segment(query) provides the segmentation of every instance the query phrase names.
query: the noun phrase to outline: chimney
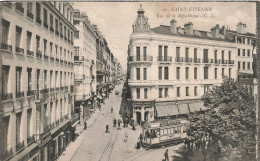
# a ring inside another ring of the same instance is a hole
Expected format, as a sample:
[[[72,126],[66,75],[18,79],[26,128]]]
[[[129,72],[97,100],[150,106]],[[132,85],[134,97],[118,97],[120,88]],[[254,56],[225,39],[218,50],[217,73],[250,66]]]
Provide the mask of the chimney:
[[[174,19],[173,18],[170,22],[170,29],[171,33],[176,34],[177,32],[176,25],[177,27],[177,21]]]
[[[224,35],[225,37],[226,33],[226,29],[225,26],[222,26],[221,31],[220,29],[220,34]]]
[[[78,9],[74,9],[74,17],[80,17],[80,10]]]
[[[193,23],[192,22],[188,22],[188,23],[184,25],[184,28],[185,34],[192,35],[193,35]]]
[[[215,38],[219,38],[220,28],[218,23],[214,28],[211,28],[211,33],[214,34]]]
[[[236,30],[237,32],[242,34],[243,32],[243,25],[240,21],[237,25]]]
[[[243,34],[247,33],[247,28],[246,24],[243,24]]]
[[[86,19],[87,21],[88,19],[88,17],[86,13],[84,12],[82,12],[81,17]]]

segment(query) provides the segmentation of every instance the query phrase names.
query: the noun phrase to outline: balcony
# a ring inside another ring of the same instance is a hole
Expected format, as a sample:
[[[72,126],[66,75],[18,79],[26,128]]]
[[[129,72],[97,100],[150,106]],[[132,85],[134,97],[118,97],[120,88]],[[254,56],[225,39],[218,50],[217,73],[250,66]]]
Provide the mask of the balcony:
[[[95,80],[95,76],[93,74],[92,76],[92,80]]]
[[[29,10],[27,10],[27,17],[28,17],[33,20],[34,18],[34,14]]]
[[[50,26],[50,31],[54,33],[54,29],[53,26]]]
[[[152,62],[153,61],[153,57],[151,56],[130,56],[129,58],[129,62]]]
[[[65,64],[68,64],[67,60],[66,62],[65,60]]]
[[[65,41],[67,41],[67,37],[65,36],[64,40],[65,38]]]
[[[213,59],[202,59],[202,63],[211,63],[212,64],[213,63]]]
[[[35,137],[33,136],[29,136],[27,139],[27,146],[29,146],[33,143],[35,142]]]
[[[195,63],[201,63],[201,59],[199,58],[194,58],[193,61]]]
[[[16,46],[15,51],[17,54],[20,54],[24,55],[24,49],[19,47],[17,47]]]
[[[58,30],[55,30],[55,33],[58,37],[59,33]]]
[[[42,57],[42,52],[39,50],[37,50],[36,53],[36,57],[41,59]]]
[[[221,60],[217,59],[214,59],[214,64],[221,64]]]
[[[34,95],[34,90],[28,90],[27,92],[27,96],[31,96]]]
[[[85,79],[85,75],[83,74],[75,74],[75,78],[74,76],[75,80],[76,81],[81,81]]]
[[[4,160],[9,160],[13,157],[13,153],[12,148],[9,150],[7,150],[7,151],[0,155],[0,160],[6,161]]]
[[[24,9],[21,3],[16,3],[16,8],[15,9],[21,13],[24,14]]]
[[[44,56],[44,60],[48,60],[49,58],[49,56],[45,55]]]
[[[23,150],[24,148],[24,141],[23,141],[19,143],[17,143],[16,148],[16,152],[19,152]]]
[[[63,38],[63,34],[61,33],[60,33],[60,38],[64,39]]]
[[[56,86],[55,91],[59,91],[59,87],[57,87]]]
[[[65,86],[65,91],[68,92],[68,86]]]
[[[27,50],[27,56],[32,56],[33,57],[34,56],[34,52],[29,50]]]
[[[1,50],[8,51],[8,52],[12,52],[12,45],[4,44],[6,43],[1,43]]]
[[[48,22],[45,21],[43,27],[44,25],[44,28],[48,29]]]
[[[19,98],[24,97],[24,92],[16,92],[16,98]]]
[[[65,61],[61,60],[60,59],[60,63],[63,63]]]
[[[55,89],[56,88],[50,88],[50,92],[53,92]]]
[[[70,86],[70,91],[73,92],[74,87],[72,86]]]
[[[2,94],[1,97],[2,101],[13,99],[13,94],[11,93],[4,93],[6,94]]]
[[[61,122],[58,120],[55,121],[56,125],[57,125]]]
[[[84,56],[74,56],[74,61],[84,61]]]
[[[50,129],[56,128],[55,127],[56,123],[54,122],[50,124]]]
[[[230,64],[234,64],[234,60],[229,60],[228,64],[229,63]]]
[[[35,100],[39,100],[40,98],[40,92],[38,88],[37,91],[36,89],[34,93],[35,97]]]
[[[172,62],[172,57],[170,56],[165,57],[163,56],[158,56],[157,59],[158,62]]]
[[[40,134],[40,138],[42,138],[46,136],[50,133],[50,126],[48,124],[47,126],[43,128],[43,132]]]
[[[40,26],[42,23],[42,21],[40,17],[36,17],[36,24],[37,22]]]
[[[57,57],[56,60],[56,62],[59,62],[60,61]]]
[[[43,89],[42,88],[41,93],[48,93],[49,91],[49,89],[47,88]]]
[[[60,90],[64,90],[64,89],[63,85],[61,88],[60,86]]]
[[[50,60],[54,62],[54,57],[50,57]]]
[[[228,64],[230,62],[227,60],[221,60],[221,64]]]

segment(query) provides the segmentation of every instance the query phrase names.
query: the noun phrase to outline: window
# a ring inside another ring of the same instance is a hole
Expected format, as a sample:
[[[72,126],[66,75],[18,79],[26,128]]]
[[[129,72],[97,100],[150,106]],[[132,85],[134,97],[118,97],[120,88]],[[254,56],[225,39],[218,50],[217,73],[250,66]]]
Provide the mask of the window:
[[[8,39],[10,24],[10,22],[6,21],[7,20],[2,19],[2,43],[4,44],[8,44]]]
[[[62,51],[62,47],[60,47],[60,58],[61,60],[63,56]]]
[[[53,21],[53,16],[54,15],[50,14],[50,29],[53,33],[54,31],[54,27],[53,24],[54,26]]]
[[[159,88],[159,98],[162,98],[162,94],[163,88]]]
[[[41,25],[41,7],[40,3],[36,3],[36,22]]]
[[[2,94],[7,94],[8,92],[8,86],[9,76],[10,66],[2,66]]]
[[[37,69],[36,82],[36,86],[37,92],[39,90],[40,86],[40,72],[41,74],[40,69]]]
[[[44,7],[44,13],[43,11],[44,15],[44,27],[47,28],[48,28],[48,16],[47,11]]]
[[[197,67],[195,67],[194,70],[194,79],[197,79]]]
[[[79,39],[79,31],[75,31],[74,36],[75,39]]]
[[[169,79],[168,67],[164,67],[164,79],[167,80]]]
[[[222,51],[222,61],[223,63],[225,59],[224,58],[224,51]]]
[[[40,47],[40,36],[36,35],[36,51],[40,51],[41,50]]]
[[[53,85],[53,71],[51,69],[50,74],[50,88],[51,88],[55,87]]]
[[[158,47],[158,60],[161,61],[162,61],[162,46],[160,44]]]
[[[27,72],[28,86],[28,91],[32,91],[33,84],[32,83],[32,68],[27,68]]]
[[[198,95],[197,86],[195,86],[194,89],[194,96],[197,96]]]
[[[147,68],[143,68],[143,80],[147,80]]]
[[[158,79],[161,80],[162,80],[162,67],[158,67]]]
[[[197,59],[197,48],[194,48],[194,62],[198,62]]]
[[[55,74],[55,86],[57,89],[58,85],[58,71],[56,71]]]
[[[44,39],[44,55],[47,55],[47,40]]]
[[[247,39],[247,44],[250,44],[250,39]]]
[[[180,67],[176,67],[176,79],[179,80],[180,78]]]
[[[53,102],[50,102],[50,114],[49,119],[50,117],[49,121],[50,119],[50,123],[53,123],[55,119],[53,117]]]
[[[231,78],[231,68],[229,68],[229,78]]]
[[[140,47],[136,47],[136,60],[139,61],[140,61]]]
[[[217,50],[214,50],[214,57],[216,63],[217,61]]]
[[[168,46],[164,46],[164,61],[167,61],[168,55]]]
[[[180,56],[180,47],[176,47],[176,57],[179,58]]]
[[[33,5],[32,2],[27,2],[27,16],[31,18],[32,20],[33,18],[32,9]]]
[[[204,79],[208,79],[208,67],[204,67]]]
[[[148,89],[146,88],[144,88],[144,98],[148,98],[147,93]]]
[[[147,59],[147,47],[143,47],[143,60],[146,61]]]
[[[180,87],[177,87],[177,97],[180,97]]]
[[[9,128],[10,116],[4,116],[6,117],[2,117],[2,129],[0,130],[3,130],[3,139],[1,141],[2,147],[5,152],[8,148],[8,144],[9,138],[8,140]]]
[[[164,95],[165,93],[165,98],[169,97],[168,92],[168,88],[163,89],[165,90]]]
[[[238,61],[238,68],[240,71],[241,67],[241,63],[242,62]]]
[[[217,79],[217,68],[215,68],[215,79]]]
[[[238,48],[238,56],[240,56],[241,55],[240,50],[242,50]]]
[[[21,126],[21,120],[22,112],[20,112],[16,114],[16,145],[20,143],[20,137],[21,133],[20,135],[21,130],[20,132]]]
[[[50,56],[52,56],[53,48],[53,44],[54,43],[50,42]]]
[[[251,64],[250,66],[250,62],[247,62],[247,70],[250,70]]]
[[[62,76],[62,72],[60,72],[60,87],[62,87],[62,79],[63,81]]]
[[[16,67],[16,93],[21,92],[21,78],[22,68],[20,67]]]
[[[245,66],[247,65],[245,65],[246,63],[247,62],[243,62],[243,70],[245,70]]]
[[[189,58],[189,48],[185,48],[185,57],[187,63],[187,59]]]
[[[140,80],[140,68],[136,68],[136,80]]]
[[[222,68],[222,78],[225,74],[225,68]]]
[[[243,49],[243,56],[245,56],[245,49]]]
[[[15,41],[16,39],[15,43],[16,47],[20,47],[21,38],[22,32],[22,28],[21,28],[17,26],[16,27],[16,37]]]
[[[189,87],[186,87],[186,96],[189,96]]]
[[[58,19],[55,18],[55,34],[58,35],[59,33],[58,29],[59,30],[58,26],[59,28],[58,24],[59,25]]]
[[[75,56],[79,56],[79,47],[74,47],[74,52]]]
[[[186,73],[185,76],[186,79],[189,79],[189,67],[186,67],[185,72]]]
[[[27,32],[27,50],[29,50],[30,52],[31,48],[31,43],[32,33],[28,31]]]
[[[31,135],[31,121],[32,113],[32,109],[28,109],[27,112],[27,137],[28,139]]]
[[[247,54],[249,58],[250,56],[250,49],[247,49]]]
[[[140,88],[137,88],[136,90],[137,94],[136,92],[137,95],[137,99],[140,99]]]
[[[63,38],[63,25],[60,21],[60,37]]]
[[[47,89],[47,70],[44,70],[44,89]]]

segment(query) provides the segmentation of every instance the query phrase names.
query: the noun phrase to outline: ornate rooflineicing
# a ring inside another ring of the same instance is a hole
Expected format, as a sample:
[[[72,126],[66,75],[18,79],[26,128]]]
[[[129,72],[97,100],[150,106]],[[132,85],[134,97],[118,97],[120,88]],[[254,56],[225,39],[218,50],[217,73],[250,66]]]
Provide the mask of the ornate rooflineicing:
[[[140,5],[140,7],[137,12],[138,14],[137,18],[134,24],[133,25],[133,33],[144,32],[150,32],[150,26],[148,22],[148,18],[144,16],[144,12],[145,12],[142,7],[142,5]]]

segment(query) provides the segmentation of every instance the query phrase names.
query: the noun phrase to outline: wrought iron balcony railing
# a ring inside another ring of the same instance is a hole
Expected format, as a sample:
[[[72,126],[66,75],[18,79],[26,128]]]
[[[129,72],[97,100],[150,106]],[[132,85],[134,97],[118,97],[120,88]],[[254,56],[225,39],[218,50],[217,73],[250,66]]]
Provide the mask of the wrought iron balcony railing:
[[[24,9],[21,3],[16,3],[16,8],[15,9],[21,13],[24,14]]]
[[[42,58],[42,52],[39,50],[37,50],[36,53],[36,57],[38,58]]]
[[[202,59],[202,62],[205,63],[213,63],[213,59]]]
[[[16,98],[24,97],[24,92],[23,91],[21,92],[16,92]]]
[[[29,10],[27,10],[27,17],[32,18],[30,19],[34,19],[34,14]]]
[[[6,94],[2,94],[1,97],[2,101],[7,100],[13,99],[13,94],[11,93],[4,93]]]
[[[17,152],[21,151],[24,147],[24,141],[23,141],[19,143],[17,143],[16,148],[16,152]]]
[[[27,56],[34,56],[34,52],[29,50],[27,50]]]
[[[84,61],[84,56],[74,56],[74,61]]]
[[[15,50],[16,53],[20,54],[24,54],[24,49],[19,47],[16,47]]]
[[[172,57],[170,56],[165,57],[163,56],[158,56],[157,59],[158,62],[172,62]]]
[[[40,17],[36,17],[36,23],[40,24],[41,26],[42,22],[42,21]]]
[[[27,145],[30,146],[31,144],[35,142],[35,137],[33,136],[29,136],[27,139]]]
[[[138,62],[139,61],[143,61],[152,62],[153,60],[153,56],[130,56],[129,59],[129,61]]]
[[[54,33],[54,29],[53,26],[50,26],[50,31]]]
[[[9,160],[13,157],[13,153],[12,148],[10,150],[6,150],[5,152],[0,155],[0,160],[6,161],[4,160]]]
[[[27,96],[31,96],[34,95],[34,90],[28,90],[27,92]]]
[[[12,45],[4,44],[6,43],[1,43],[1,49],[7,51],[12,52]]]

